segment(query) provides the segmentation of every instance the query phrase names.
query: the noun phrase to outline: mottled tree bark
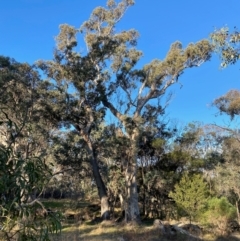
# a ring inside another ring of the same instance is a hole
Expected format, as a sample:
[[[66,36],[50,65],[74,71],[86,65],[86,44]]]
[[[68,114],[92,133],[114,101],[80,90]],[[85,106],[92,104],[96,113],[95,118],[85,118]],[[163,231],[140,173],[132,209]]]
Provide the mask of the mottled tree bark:
[[[140,218],[140,214],[138,201],[137,180],[136,175],[137,177],[137,154],[138,150],[139,132],[136,128],[131,137],[131,143],[130,158],[127,165],[126,170],[126,193],[125,214],[125,221],[128,222],[140,223],[141,222]]]

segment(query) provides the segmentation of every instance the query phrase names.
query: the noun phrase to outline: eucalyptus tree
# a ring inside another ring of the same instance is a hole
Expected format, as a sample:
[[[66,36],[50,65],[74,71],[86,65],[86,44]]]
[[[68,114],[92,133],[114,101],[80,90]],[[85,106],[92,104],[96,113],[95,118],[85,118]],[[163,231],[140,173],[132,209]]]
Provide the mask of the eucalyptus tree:
[[[89,152],[92,156],[92,166],[95,178],[99,180],[98,185],[101,199],[106,196],[98,170],[94,146],[89,134],[94,126],[98,125],[97,121],[102,118],[106,108],[117,119],[122,126],[124,133],[130,142],[126,159],[125,172],[126,191],[125,202],[125,221],[140,221],[138,202],[137,182],[136,178],[137,170],[137,156],[139,145],[139,140],[145,121],[153,116],[157,116],[162,113],[161,99],[165,96],[169,87],[176,83],[185,69],[201,65],[211,57],[212,47],[208,40],[202,40],[196,43],[190,43],[185,49],[179,41],[172,44],[164,60],[155,59],[141,68],[137,64],[142,56],[142,52],[136,49],[137,40],[139,35],[137,31],[133,29],[116,32],[116,26],[128,8],[134,4],[134,0],[123,0],[118,3],[113,0],[108,0],[107,8],[99,7],[94,9],[89,19],[79,28],[75,28],[66,24],[60,26],[60,33],[57,37],[57,48],[54,61],[40,62],[39,65],[45,70],[48,75],[59,83],[64,81],[75,88],[78,97],[70,99],[71,107],[69,111],[72,124],[85,139]],[[79,53],[76,49],[78,33],[83,33],[87,49],[86,53]]]
[[[104,79],[100,79],[97,83],[97,89],[101,95],[101,100],[104,106],[110,110],[123,126],[125,132],[130,142],[127,164],[125,170],[127,195],[125,200],[126,204],[125,212],[127,221],[139,221],[138,199],[136,173],[137,171],[137,156],[139,145],[139,140],[143,126],[147,119],[152,116],[156,116],[162,112],[162,107],[159,100],[165,95],[168,88],[172,85],[177,82],[179,77],[183,72],[187,68],[198,66],[210,58],[212,48],[210,44],[207,40],[203,40],[195,44],[191,44],[184,49],[181,43],[177,42],[172,45],[166,57],[163,61],[159,60],[154,60],[140,69],[137,69],[136,65],[143,53],[135,48],[137,41],[138,35],[137,31],[133,30],[124,31],[119,33],[115,33],[115,26],[129,6],[133,4],[133,1],[123,1],[117,4],[113,1],[108,1],[108,9],[100,8],[96,8],[93,12],[89,20],[84,23],[81,29],[85,34],[85,40],[88,47],[89,51],[95,51],[96,44],[100,48],[100,52],[104,53],[109,46],[115,46],[112,53],[110,53],[108,60],[111,64],[107,70],[109,76],[108,80]],[[103,71],[97,62],[93,62],[98,70]],[[119,103],[112,101],[119,95]],[[120,102],[121,108],[117,107]]]
[[[60,227],[60,220],[54,215],[50,216],[45,219],[36,215],[38,209],[41,212],[46,213],[46,209],[36,196],[32,197],[34,193],[41,193],[44,187],[52,177],[51,169],[46,163],[48,142],[50,123],[41,118],[41,114],[39,111],[38,96],[36,89],[40,82],[39,74],[28,63],[19,63],[13,59],[4,56],[0,56],[0,147],[0,218],[1,232],[0,236],[5,240],[49,240],[49,231],[59,231]]]
[[[10,139],[8,137],[12,136],[12,138],[18,135],[18,131],[16,129],[14,133],[8,133],[6,128],[5,130],[3,125],[1,131],[1,140],[6,146],[10,144],[14,145],[15,152],[21,152],[27,158],[31,156],[41,155],[42,156],[46,155],[46,151],[51,132],[53,131],[54,127],[51,122],[43,117],[43,113],[40,104],[41,99],[38,90],[41,84],[41,80],[38,72],[33,67],[26,63],[20,63],[8,57],[0,56],[0,88],[1,86],[0,95],[0,117],[2,121],[9,119],[18,126],[21,126],[21,130],[19,130],[19,135],[17,140],[13,143],[9,143]]]
[[[240,214],[239,210],[240,204],[240,185],[239,176],[240,178],[239,171],[240,173],[239,166],[240,161],[239,156],[240,151],[239,144],[239,134],[234,133],[233,135],[230,131],[230,136],[228,132],[222,139],[221,143],[222,149],[222,154],[221,152],[222,162],[216,166],[215,171],[214,185],[216,190],[220,195],[227,196],[230,201],[235,205],[237,213],[238,219],[238,223],[240,223]]]
[[[46,117],[50,119],[61,127],[73,128],[72,134],[76,134],[80,136],[80,142],[75,144],[80,148],[83,155],[78,156],[80,162],[84,155],[89,160],[94,178],[97,186],[99,197],[101,201],[101,217],[108,220],[110,216],[108,199],[106,186],[100,173],[99,168],[99,163],[96,142],[92,136],[92,131],[97,129],[102,122],[105,112],[105,108],[100,105],[100,93],[97,93],[95,83],[100,77],[104,77],[104,73],[100,75],[92,63],[93,59],[103,66],[106,56],[102,56],[97,50],[87,53],[84,57],[73,51],[77,43],[75,34],[79,31],[68,25],[60,25],[60,32],[56,39],[57,41],[57,48],[55,52],[53,61],[38,61],[38,66],[44,71],[48,78],[45,82],[45,91],[42,92],[42,106],[44,106]],[[51,80],[55,81],[54,85]]]

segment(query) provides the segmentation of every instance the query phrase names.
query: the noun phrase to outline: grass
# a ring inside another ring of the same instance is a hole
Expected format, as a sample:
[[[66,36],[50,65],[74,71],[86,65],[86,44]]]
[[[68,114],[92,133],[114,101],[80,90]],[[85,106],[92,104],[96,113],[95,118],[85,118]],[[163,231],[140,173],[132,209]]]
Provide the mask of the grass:
[[[120,241],[124,240],[139,241],[153,240],[157,240],[159,235],[155,232],[148,232],[151,231],[149,228],[135,227],[129,227],[118,224],[114,224],[111,222],[103,222],[105,223],[96,224],[92,225],[87,223],[77,226],[64,228],[61,235],[54,237],[54,241],[65,241],[69,240],[76,241],[80,240],[89,241]],[[152,239],[147,239],[150,237]]]
[[[161,241],[168,241],[172,240],[179,241],[195,241],[199,239],[190,238],[183,234],[176,236],[177,235],[169,236],[163,235],[157,230],[152,227],[148,227],[144,225],[136,227],[137,226],[126,226],[119,224],[114,224],[110,222],[108,223],[91,225],[87,224],[83,224],[77,227],[73,228],[69,228],[63,229],[62,235],[55,237],[54,241],[65,241],[69,240],[76,241],[80,240],[87,241]]]
[[[70,227],[63,229],[62,234],[54,237],[53,241],[69,241],[67,240],[76,241],[136,241],[197,241],[201,240],[208,241],[239,241],[240,239],[239,237],[214,237],[210,235],[205,235],[202,239],[198,238],[191,237],[180,233],[176,235],[163,235],[157,230],[152,227],[150,227],[143,225],[138,227],[134,227],[130,226],[130,227],[119,224],[112,225],[100,224],[90,225],[85,223],[81,225],[73,227]]]
[[[160,230],[153,227],[153,220],[144,220],[141,226],[125,225],[121,223],[116,223],[112,221],[106,221],[99,223],[88,221],[100,215],[99,205],[88,202],[80,202],[78,201],[74,203],[70,200],[50,200],[44,200],[44,205],[52,210],[61,211],[65,215],[66,219],[62,221],[63,226],[61,234],[53,235],[53,241],[126,241],[172,241],[170,240],[179,241],[197,241],[201,240],[208,241],[240,241],[240,237],[216,237],[210,234],[206,234],[202,237],[196,238],[182,233],[168,234],[163,234]],[[81,216],[81,220],[77,218]]]

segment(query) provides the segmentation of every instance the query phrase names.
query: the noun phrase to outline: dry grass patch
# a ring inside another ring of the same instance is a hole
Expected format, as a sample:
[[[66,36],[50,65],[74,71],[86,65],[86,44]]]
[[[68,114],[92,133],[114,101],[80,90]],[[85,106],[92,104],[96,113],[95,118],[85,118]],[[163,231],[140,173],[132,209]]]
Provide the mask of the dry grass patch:
[[[53,241],[108,241],[201,241],[240,241],[240,238],[232,236],[224,237],[215,237],[208,235],[204,235],[204,237],[195,237],[187,235],[183,233],[178,232],[174,234],[162,234],[160,230],[157,229],[152,226],[147,226],[143,225],[139,226],[118,224],[111,221],[105,221],[98,224],[93,224],[90,222],[79,225],[77,224],[73,225],[73,224],[64,227],[60,235],[55,235]]]
[[[240,238],[235,236],[221,237],[216,237],[207,234],[196,237],[185,234],[178,231],[174,233],[168,232],[162,233],[162,230],[153,226],[154,220],[144,220],[142,226],[130,225],[125,225],[122,223],[117,223],[113,221],[104,221],[100,223],[100,207],[97,202],[93,203],[77,201],[75,202],[66,199],[64,200],[44,200],[45,205],[52,210],[61,211],[63,214],[64,218],[62,222],[63,226],[61,234],[52,236],[54,241],[130,241],[197,241],[201,240],[208,241],[240,241]],[[169,223],[163,222],[166,230],[171,230],[171,226],[178,226],[182,228],[177,221]],[[186,229],[186,231],[195,235],[195,233],[190,232],[191,230]]]

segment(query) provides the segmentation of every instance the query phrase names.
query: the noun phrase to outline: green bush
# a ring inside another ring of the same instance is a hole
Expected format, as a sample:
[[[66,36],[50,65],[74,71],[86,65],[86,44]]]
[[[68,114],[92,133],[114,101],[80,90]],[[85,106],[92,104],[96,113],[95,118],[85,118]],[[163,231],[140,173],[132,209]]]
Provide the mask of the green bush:
[[[180,213],[184,214],[185,213],[190,217],[190,223],[192,219],[196,217],[199,211],[205,207],[207,201],[208,193],[208,188],[207,183],[203,180],[202,176],[198,174],[195,174],[191,176],[184,175],[178,184],[175,185],[175,189],[174,192],[170,192],[169,197],[173,198],[178,208]]]
[[[223,235],[227,233],[228,222],[236,218],[237,213],[236,212],[236,208],[228,201],[226,197],[216,198],[218,197],[214,197],[210,199],[209,199],[205,210],[199,218],[199,219],[203,225],[207,226],[214,229],[217,233],[219,233]]]

